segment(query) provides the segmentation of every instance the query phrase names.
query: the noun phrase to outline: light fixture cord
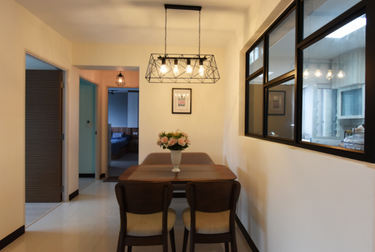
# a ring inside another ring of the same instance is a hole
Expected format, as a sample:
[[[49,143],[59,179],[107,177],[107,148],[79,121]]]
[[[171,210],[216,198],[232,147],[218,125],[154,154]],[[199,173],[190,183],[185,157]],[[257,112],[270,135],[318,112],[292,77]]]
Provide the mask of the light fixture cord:
[[[165,9],[165,56],[166,58],[167,44],[167,9]]]
[[[200,58],[200,47],[201,33],[201,12],[199,9],[199,60]]]

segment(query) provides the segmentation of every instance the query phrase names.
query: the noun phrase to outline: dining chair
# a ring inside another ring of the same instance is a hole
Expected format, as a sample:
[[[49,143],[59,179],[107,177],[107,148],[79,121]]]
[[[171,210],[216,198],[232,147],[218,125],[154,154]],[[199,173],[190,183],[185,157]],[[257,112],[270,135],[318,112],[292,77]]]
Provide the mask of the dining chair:
[[[216,181],[214,182],[204,181],[198,182],[188,182],[186,186],[186,197],[190,207],[185,209],[182,214],[182,217],[185,227],[182,252],[186,252],[189,233],[190,233],[190,252],[195,252],[195,243],[225,243],[225,251],[229,252],[229,241],[231,244],[231,252],[237,252],[236,236],[235,231],[235,212],[241,186],[239,182],[235,181]]]
[[[163,245],[163,252],[168,252],[168,232],[169,232],[172,251],[176,252],[174,234],[174,226],[176,218],[176,211],[168,207],[172,201],[173,187],[170,182],[119,182],[115,187],[116,195],[120,211],[120,228],[118,241],[117,252],[125,252],[125,246],[129,247],[127,252],[131,252],[133,246]]]

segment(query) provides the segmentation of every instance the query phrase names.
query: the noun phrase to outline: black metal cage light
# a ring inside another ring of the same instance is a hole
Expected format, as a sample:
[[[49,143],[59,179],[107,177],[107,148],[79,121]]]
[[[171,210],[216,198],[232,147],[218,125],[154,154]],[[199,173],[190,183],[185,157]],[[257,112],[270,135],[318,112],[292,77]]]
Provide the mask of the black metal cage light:
[[[121,86],[125,86],[126,82],[125,81],[125,77],[121,74],[121,70],[119,74],[119,75],[116,76],[116,83],[115,81],[116,86],[123,87]]]
[[[149,83],[216,83],[220,78],[214,55],[202,54],[201,56],[200,49],[201,13],[201,6],[196,6],[174,5],[165,4],[165,50],[164,54],[158,53],[152,53],[150,57],[147,71],[145,77]],[[198,54],[167,54],[167,13],[167,9],[171,9],[190,10],[199,11],[199,49]]]

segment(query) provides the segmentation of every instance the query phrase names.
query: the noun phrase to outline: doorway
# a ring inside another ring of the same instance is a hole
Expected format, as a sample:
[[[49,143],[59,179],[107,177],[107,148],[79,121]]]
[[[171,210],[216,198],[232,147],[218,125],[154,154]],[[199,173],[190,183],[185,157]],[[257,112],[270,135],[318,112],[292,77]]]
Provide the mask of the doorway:
[[[95,181],[96,173],[96,144],[97,126],[96,128],[97,114],[96,110],[97,104],[96,99],[97,89],[96,85],[80,77],[80,87],[79,110],[79,190],[83,189],[90,184]]]
[[[109,88],[108,91],[108,157],[108,180],[112,180],[119,176],[129,167],[138,164],[138,153],[139,143],[138,145],[139,132],[138,128],[139,122],[139,88]]]
[[[64,71],[26,53],[25,94],[25,190],[25,223],[26,227],[41,217],[62,202],[62,158],[63,136],[63,93]]]

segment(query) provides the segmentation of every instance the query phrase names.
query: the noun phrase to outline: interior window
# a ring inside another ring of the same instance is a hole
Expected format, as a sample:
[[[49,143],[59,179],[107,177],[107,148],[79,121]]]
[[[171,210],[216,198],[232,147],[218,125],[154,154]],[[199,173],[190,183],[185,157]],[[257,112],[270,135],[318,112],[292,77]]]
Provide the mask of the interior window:
[[[255,72],[263,67],[263,41],[261,41],[253,50],[248,53],[249,70],[248,76],[249,76]]]
[[[355,150],[364,151],[365,100],[365,54],[366,24],[366,14],[353,20],[330,34],[318,42],[303,50],[303,95],[302,140],[326,145],[343,147],[349,150]]]
[[[278,77],[295,69],[295,11],[293,11],[268,35],[269,41],[269,48],[268,46],[269,58],[268,81],[269,81]]]
[[[311,34],[349,9],[353,6],[362,0],[303,0],[304,15],[304,27],[303,38],[307,37]]]
[[[267,135],[271,137],[277,137],[289,139],[294,139],[294,114],[295,108],[294,99],[294,95],[295,79],[288,81],[281,84],[268,89],[268,126],[268,130]]]
[[[257,134],[263,136],[263,128],[262,130],[263,120],[263,75],[261,75],[248,82],[248,91],[247,98],[249,102],[248,107],[248,116],[247,133]]]

